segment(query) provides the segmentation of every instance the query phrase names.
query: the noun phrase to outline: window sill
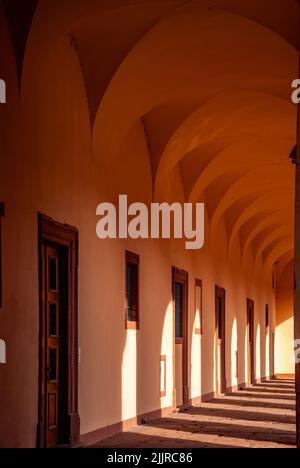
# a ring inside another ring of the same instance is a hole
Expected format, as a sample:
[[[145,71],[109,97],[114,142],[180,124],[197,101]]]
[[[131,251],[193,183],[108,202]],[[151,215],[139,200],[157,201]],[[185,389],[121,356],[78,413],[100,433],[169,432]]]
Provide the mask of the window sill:
[[[184,338],[176,338],[176,345],[183,345],[184,340],[182,339]]]

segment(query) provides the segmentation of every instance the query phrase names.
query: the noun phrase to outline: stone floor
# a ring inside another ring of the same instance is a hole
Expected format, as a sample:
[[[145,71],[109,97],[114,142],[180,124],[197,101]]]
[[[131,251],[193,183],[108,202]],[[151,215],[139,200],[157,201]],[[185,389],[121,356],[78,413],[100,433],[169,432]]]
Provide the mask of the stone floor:
[[[98,444],[93,448],[294,448],[296,443],[295,418],[295,390],[294,382],[285,380],[261,384],[191,408],[185,412],[172,414],[168,417],[147,422],[147,424],[132,428]]]

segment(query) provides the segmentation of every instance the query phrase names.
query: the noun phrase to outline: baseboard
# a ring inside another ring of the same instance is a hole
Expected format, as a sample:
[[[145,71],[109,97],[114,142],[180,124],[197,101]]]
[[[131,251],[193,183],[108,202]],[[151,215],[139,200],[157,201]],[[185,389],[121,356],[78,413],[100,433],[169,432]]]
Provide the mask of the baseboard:
[[[81,444],[86,447],[96,444],[96,443],[111,437],[128,429],[135,426],[142,424],[144,420],[150,420],[157,419],[168,416],[173,412],[173,407],[161,409],[152,412],[146,413],[137,417],[133,418],[110,425],[80,436]]]

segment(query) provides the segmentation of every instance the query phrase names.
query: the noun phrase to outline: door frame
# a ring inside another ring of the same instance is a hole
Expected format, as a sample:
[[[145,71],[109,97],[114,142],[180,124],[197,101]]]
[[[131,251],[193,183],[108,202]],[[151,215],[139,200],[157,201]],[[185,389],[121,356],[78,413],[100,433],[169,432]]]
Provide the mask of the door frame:
[[[173,321],[173,409],[177,410],[176,375],[176,348],[175,303],[175,283],[180,283],[184,285],[183,312],[183,334],[182,343],[183,347],[182,364],[182,372],[183,394],[183,407],[188,407],[190,404],[188,376],[188,304],[189,282],[188,273],[175,267],[172,267],[172,287]]]
[[[250,355],[247,355],[248,366],[248,385],[255,385],[255,304],[253,300],[247,298],[247,353],[249,353],[249,347],[250,349]],[[250,347],[250,342],[252,343]],[[249,369],[249,364],[251,365]],[[250,358],[250,364],[249,362]],[[251,337],[251,341],[250,340]]]
[[[216,286],[215,291],[215,357],[216,367],[215,371],[216,377],[216,392],[218,395],[218,382],[220,386],[220,394],[226,394],[227,389],[226,370],[226,292],[224,288]],[[220,297],[222,300],[222,333],[223,337],[221,341],[222,341],[221,355],[221,372],[222,378],[220,383],[218,379],[218,369],[219,365],[218,352],[218,346],[219,342],[218,335],[218,300]]]
[[[48,217],[38,212],[38,243],[39,265],[39,302],[40,306],[39,327],[39,354],[38,409],[37,448],[45,448],[46,444],[45,435],[45,402],[44,393],[46,376],[45,365],[45,353],[43,339],[45,333],[44,328],[44,322],[45,307],[43,293],[43,245],[48,244],[67,249],[68,255],[68,315],[67,319],[68,333],[68,414],[63,415],[64,421],[68,429],[69,445],[74,446],[79,445],[80,435],[80,418],[78,412],[78,298],[78,247],[79,241],[78,230],[73,227],[59,223]]]

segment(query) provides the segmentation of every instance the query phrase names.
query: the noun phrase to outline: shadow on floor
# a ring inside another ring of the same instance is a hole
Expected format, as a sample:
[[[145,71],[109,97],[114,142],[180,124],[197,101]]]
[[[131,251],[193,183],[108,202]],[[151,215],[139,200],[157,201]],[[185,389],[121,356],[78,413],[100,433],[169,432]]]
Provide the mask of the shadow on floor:
[[[295,404],[287,403],[294,400],[294,388],[291,382],[284,395],[277,394],[283,385],[282,381],[271,381],[223,397],[217,398],[179,413],[171,415],[128,430],[109,439],[98,443],[92,448],[200,448],[261,448],[296,447],[296,427]],[[253,408],[252,412],[246,408]]]
[[[228,405],[245,407],[249,407],[267,409],[265,408],[274,409],[294,411],[296,410],[296,405],[283,403],[282,404],[269,402],[265,402],[249,401],[241,399],[240,400],[234,399],[236,400],[224,398],[226,399],[219,398],[215,398],[208,403],[219,405],[219,404]]]
[[[146,425],[164,430],[171,430],[183,432],[187,432],[192,434],[207,435],[211,435],[235,439],[249,440],[263,442],[269,442],[286,445],[295,446],[296,442],[296,438],[295,431],[288,431],[283,430],[266,428],[255,426],[206,421],[202,423],[198,421],[185,420],[181,419],[170,419],[164,418],[156,422],[155,421],[148,425]]]
[[[244,448],[228,444],[206,442],[204,441],[196,441],[180,438],[173,438],[157,436],[150,436],[132,432],[128,432],[116,436],[101,442],[89,448],[112,448],[116,449],[133,448],[137,449],[141,448],[162,449],[168,448],[169,449],[176,448],[180,449],[205,448],[218,449],[231,448]]]
[[[193,415],[208,416],[208,417],[216,415],[216,414],[220,417],[231,419],[241,420],[246,421],[256,421],[275,422],[279,424],[296,424],[296,417],[292,416],[276,414],[271,415],[270,413],[264,412],[256,412],[246,411],[231,409],[220,409],[208,408],[200,406],[201,407],[193,407],[188,410],[187,414]]]
[[[275,393],[269,395],[263,394],[257,394],[253,388],[249,388],[249,389],[239,392],[232,393],[228,396],[235,397],[239,397],[239,398],[244,397],[256,399],[262,400],[261,399],[271,400],[290,401],[295,401],[295,396],[278,395],[274,394]]]
[[[265,383],[259,383],[254,386],[259,387],[276,388],[289,389],[294,390],[295,388],[295,384],[293,384],[277,383],[277,381],[269,381]]]
[[[256,386],[254,387],[244,389],[247,391],[255,392],[259,394],[262,393],[264,393],[271,397],[272,394],[276,396],[281,395],[286,396],[295,397],[295,390],[291,389],[290,390],[284,389],[280,389],[276,387],[272,388],[274,389],[269,388],[259,387]]]

